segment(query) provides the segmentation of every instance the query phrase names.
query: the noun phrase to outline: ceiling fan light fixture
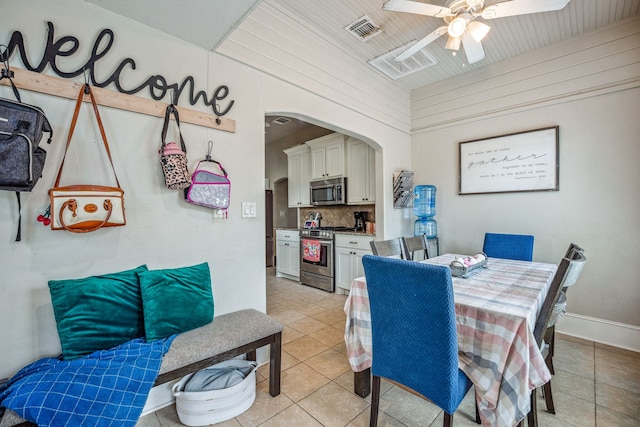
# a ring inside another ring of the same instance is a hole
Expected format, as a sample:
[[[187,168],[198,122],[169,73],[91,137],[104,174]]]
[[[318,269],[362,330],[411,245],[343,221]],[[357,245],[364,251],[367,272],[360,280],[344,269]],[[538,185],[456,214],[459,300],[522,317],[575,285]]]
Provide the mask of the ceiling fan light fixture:
[[[461,38],[459,37],[449,37],[447,42],[445,46],[446,49],[454,50],[455,51],[459,50],[459,49],[461,42]]]
[[[459,37],[463,34],[467,26],[467,22],[464,17],[458,16],[449,23],[448,28],[448,33],[450,37]]]
[[[481,22],[474,21],[469,24],[468,29],[470,34],[474,39],[474,40],[478,42],[482,41],[487,34],[491,28],[490,26]]]

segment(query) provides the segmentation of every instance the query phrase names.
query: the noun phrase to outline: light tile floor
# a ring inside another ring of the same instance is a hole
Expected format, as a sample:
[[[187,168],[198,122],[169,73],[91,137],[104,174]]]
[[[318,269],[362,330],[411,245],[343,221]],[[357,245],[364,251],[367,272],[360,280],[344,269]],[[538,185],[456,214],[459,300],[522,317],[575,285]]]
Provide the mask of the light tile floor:
[[[343,308],[346,297],[318,290],[284,279],[276,278],[274,269],[270,267],[267,271],[267,312],[285,325],[283,340],[282,393],[273,399],[268,393],[268,366],[259,367],[256,401],[250,409],[236,418],[215,425],[221,427],[323,426],[352,427],[368,426],[370,397],[363,399],[353,393],[353,375],[348,364],[343,336],[345,317]],[[543,399],[539,397],[539,426],[573,426],[640,426],[640,354],[583,340],[557,335],[554,361],[556,373],[552,380],[556,415],[546,413]],[[442,426],[442,411],[433,405],[395,386],[383,381],[378,426]],[[141,418],[138,427],[168,427],[181,425],[176,413],[175,404]],[[454,426],[475,426],[473,392],[469,392],[454,417]]]

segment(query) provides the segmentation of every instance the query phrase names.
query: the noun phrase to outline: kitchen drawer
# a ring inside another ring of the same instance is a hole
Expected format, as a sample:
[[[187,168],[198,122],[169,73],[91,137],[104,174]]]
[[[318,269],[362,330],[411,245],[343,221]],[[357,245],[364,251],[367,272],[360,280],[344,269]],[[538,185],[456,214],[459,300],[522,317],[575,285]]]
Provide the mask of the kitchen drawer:
[[[299,241],[299,230],[287,230],[277,229],[276,232],[276,240],[279,241]]]
[[[360,249],[364,250],[371,251],[370,242],[375,238],[370,235],[365,235],[341,234],[337,233],[335,237],[335,247],[342,247],[354,249]]]

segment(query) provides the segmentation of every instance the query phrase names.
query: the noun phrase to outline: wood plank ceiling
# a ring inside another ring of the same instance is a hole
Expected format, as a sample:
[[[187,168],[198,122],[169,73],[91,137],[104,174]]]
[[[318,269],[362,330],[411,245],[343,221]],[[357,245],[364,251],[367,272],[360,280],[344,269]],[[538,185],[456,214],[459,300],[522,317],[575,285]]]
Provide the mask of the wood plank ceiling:
[[[384,0],[247,0],[228,2],[221,0],[197,0],[177,3],[171,0],[140,0],[133,2],[122,0],[85,0],[99,6],[156,28],[214,52],[235,28],[239,27],[261,1],[269,2],[309,29],[311,33],[320,34],[333,41],[339,50],[348,52],[364,64],[371,60],[413,40],[419,40],[443,24],[443,19],[381,10]],[[467,64],[462,50],[455,56],[444,47],[446,36],[441,37],[426,48],[436,60],[437,64],[393,81],[402,89],[411,90],[438,82],[575,36],[607,26],[640,13],[640,0],[572,0],[563,10],[487,20],[492,29],[482,42],[486,57],[475,64]],[[344,27],[366,14],[383,29],[382,33],[364,42],[346,31]],[[450,0],[431,0],[431,4],[446,5]],[[486,5],[501,2],[497,0],[485,0]],[[152,8],[155,14],[142,13]]]
[[[572,0],[565,8],[559,11],[531,14],[483,21],[491,26],[491,30],[482,42],[486,57],[478,63],[468,65],[461,49],[456,56],[444,47],[447,37],[442,36],[426,48],[439,63],[395,81],[398,85],[409,90],[424,86],[519,55],[526,52],[609,25],[640,13],[640,0]],[[419,40],[443,24],[443,19],[404,13],[382,11],[382,1],[360,0],[325,0],[320,2],[311,0],[274,0],[302,20],[323,30],[339,43],[346,46],[359,58],[365,62],[414,40]],[[383,33],[362,43],[343,28],[365,14],[383,29]],[[431,4],[448,5],[448,0],[430,0]],[[484,4],[491,4],[499,2],[488,0]]]

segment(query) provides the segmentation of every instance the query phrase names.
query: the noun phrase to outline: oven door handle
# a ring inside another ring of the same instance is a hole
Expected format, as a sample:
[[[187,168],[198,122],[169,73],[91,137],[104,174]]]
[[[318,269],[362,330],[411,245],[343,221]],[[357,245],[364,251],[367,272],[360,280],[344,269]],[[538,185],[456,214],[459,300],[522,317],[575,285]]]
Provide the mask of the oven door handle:
[[[317,242],[323,245],[331,245],[334,243],[331,241],[324,241],[320,240]],[[300,240],[316,240],[312,238],[314,237],[306,237],[303,239]]]

